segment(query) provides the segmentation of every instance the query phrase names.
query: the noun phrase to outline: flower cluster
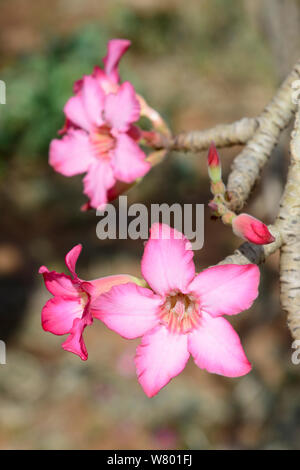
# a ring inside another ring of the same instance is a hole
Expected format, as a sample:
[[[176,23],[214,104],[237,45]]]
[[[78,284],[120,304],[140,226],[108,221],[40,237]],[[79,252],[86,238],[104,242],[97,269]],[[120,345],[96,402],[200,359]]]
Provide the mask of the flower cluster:
[[[82,246],[77,244],[66,256],[66,263],[71,275],[50,271],[43,265],[39,271],[43,276],[46,287],[53,296],[44,306],[42,312],[42,325],[45,330],[57,335],[68,335],[61,347],[87,361],[88,355],[83,337],[84,329],[97,319],[126,339],[142,338],[135,357],[138,380],[146,394],[151,397],[183,370],[190,356],[200,369],[230,377],[242,376],[250,371],[251,366],[244,352],[237,334],[223,315],[234,315],[250,307],[258,294],[259,270],[256,265],[222,265],[212,267],[196,274],[191,245],[184,235],[166,225],[157,223],[152,226],[149,239],[146,244],[141,264],[142,280],[125,274],[86,281],[79,278],[74,269]],[[74,84],[74,94],[66,103],[64,109],[66,120],[60,138],[51,141],[49,160],[51,166],[58,172],[69,177],[78,174],[85,174],[83,183],[88,202],[83,208],[101,208],[145,175],[154,164],[163,158],[167,150],[159,148],[160,136],[170,137],[169,130],[161,117],[134,89],[130,82],[121,83],[118,68],[119,61],[130,45],[128,40],[114,39],[109,42],[103,69],[96,66],[91,75],[86,75]],[[208,171],[214,197],[209,205],[217,216],[231,226],[235,234],[256,244],[271,243],[274,239],[265,225],[247,214],[237,215],[229,210],[226,188],[222,180],[221,160],[213,143],[208,153]],[[137,124],[142,114],[152,122],[152,131],[142,131]],[[147,157],[139,143],[147,144],[159,150]]]
[[[258,294],[259,270],[256,265],[226,265],[211,267],[196,275],[190,243],[182,234],[166,225],[154,224],[151,229],[150,237],[145,246],[141,267],[144,282],[127,275],[112,276],[92,281],[81,281],[75,273],[75,264],[81,249],[79,245],[73,248],[66,257],[66,263],[73,277],[48,271],[44,266],[39,270],[44,276],[46,287],[55,297],[47,302],[42,311],[42,323],[44,329],[55,334],[70,334],[61,347],[78,355],[85,361],[87,354],[82,335],[84,328],[92,323],[95,318],[101,320],[107,327],[128,339],[143,337],[135,358],[138,379],[146,394],[150,397],[154,395],[174,377],[182,372],[191,354],[198,368],[230,377],[237,377],[248,373],[252,367],[246,357],[237,334],[223,315],[234,315],[250,307]]]
[[[61,139],[53,139],[50,145],[49,163],[56,171],[68,177],[85,173],[83,181],[85,195],[89,198],[89,202],[83,208],[103,208],[107,202],[115,198],[118,194],[147,173],[150,169],[151,165],[144,152],[139,146],[139,141],[144,136],[142,132],[135,124],[143,113],[151,120],[154,127],[163,129],[163,122],[158,113],[149,107],[143,98],[136,93],[131,83],[125,82],[121,84],[118,69],[119,61],[130,45],[129,40],[114,39],[109,42],[107,56],[103,59],[104,69],[96,66],[91,75],[86,75],[74,84],[74,95],[67,102],[64,108],[66,120]]]

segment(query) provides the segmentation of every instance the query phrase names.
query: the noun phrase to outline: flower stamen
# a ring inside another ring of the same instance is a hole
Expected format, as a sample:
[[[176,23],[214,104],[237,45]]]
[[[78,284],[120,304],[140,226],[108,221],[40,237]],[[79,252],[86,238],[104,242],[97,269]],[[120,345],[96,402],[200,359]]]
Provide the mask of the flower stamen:
[[[161,310],[160,320],[166,325],[171,332],[178,333],[188,333],[199,324],[200,317],[199,302],[195,297],[178,292],[168,296]]]
[[[91,134],[91,142],[97,158],[106,159],[110,158],[109,152],[113,150],[115,147],[116,142],[115,139],[111,133],[111,129],[108,125],[104,125],[99,127],[96,131]]]

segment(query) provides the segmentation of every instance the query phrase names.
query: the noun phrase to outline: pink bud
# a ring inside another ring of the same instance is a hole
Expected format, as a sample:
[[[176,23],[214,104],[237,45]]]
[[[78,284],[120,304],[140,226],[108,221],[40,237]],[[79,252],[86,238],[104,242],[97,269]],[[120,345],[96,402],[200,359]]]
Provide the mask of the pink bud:
[[[208,158],[208,165],[211,167],[215,167],[220,165],[220,159],[216,148],[214,143],[212,142],[209,149]]]
[[[212,142],[209,149],[208,156],[208,170],[209,176],[212,182],[215,183],[219,182],[221,179],[221,164],[219,156],[216,148],[213,142]]]
[[[241,214],[233,219],[232,224],[233,232],[238,236],[252,243],[259,245],[267,244],[271,243],[275,241],[275,239],[268,229],[266,225],[259,220],[247,214]]]

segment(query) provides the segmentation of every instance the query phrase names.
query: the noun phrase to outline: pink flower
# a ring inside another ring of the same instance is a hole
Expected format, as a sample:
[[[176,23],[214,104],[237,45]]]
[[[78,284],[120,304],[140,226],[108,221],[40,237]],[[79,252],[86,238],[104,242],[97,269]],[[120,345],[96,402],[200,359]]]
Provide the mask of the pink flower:
[[[131,84],[127,81],[121,85],[118,69],[119,61],[130,45],[130,41],[123,39],[114,39],[109,41],[107,55],[103,60],[104,68],[95,66],[92,74],[85,76],[74,84],[74,96],[69,99],[64,109],[66,117],[65,125],[59,133],[63,138],[53,140],[50,145],[49,163],[58,172],[68,177],[82,173],[86,173],[84,180],[84,192],[89,198],[89,202],[82,206],[83,211],[91,207],[104,208],[105,204],[130,188],[136,181],[150,170],[154,156],[147,158],[145,154],[136,143],[144,138],[143,132],[133,124],[143,115],[149,118],[155,130],[170,137],[170,132],[167,125],[158,112],[151,108],[141,96],[136,94]]]
[[[93,76],[84,76],[79,93],[69,99],[65,106],[64,111],[70,123],[65,134],[62,139],[55,139],[51,142],[49,162],[54,169],[66,176],[71,176],[82,173],[87,173],[83,180],[84,186],[84,193],[90,198],[90,206],[96,208],[105,206],[109,199],[109,193],[118,181],[130,183],[143,176],[150,170],[150,164],[145,160],[146,156],[136,142],[139,138],[139,132],[132,124],[140,118],[140,106],[132,86],[128,81],[122,84],[116,93],[106,94]],[[114,67],[111,72],[115,76]]]
[[[232,220],[232,224],[233,232],[238,236],[252,243],[260,245],[272,243],[275,239],[268,229],[266,225],[259,220],[245,213],[239,215]]]
[[[82,245],[76,245],[65,257],[66,264],[72,276],[54,271],[49,271],[44,265],[39,269],[39,273],[43,274],[45,284],[48,290],[54,297],[48,300],[42,310],[42,323],[43,329],[57,335],[70,334],[62,346],[64,349],[78,355],[83,360],[87,360],[88,356],[87,350],[83,338],[83,332],[86,326],[92,324],[93,320],[93,302],[100,294],[107,291],[116,284],[132,281],[132,277],[124,275],[111,276],[98,279],[91,281],[84,281],[79,278],[75,271],[76,263],[82,248]]]
[[[94,304],[94,317],[100,319],[111,329],[128,339],[136,338],[142,336],[141,344],[137,347],[136,363],[138,379],[146,394],[150,397],[154,395],[172,379],[183,370],[191,354],[199,367],[210,372],[232,377],[240,376],[249,373],[251,366],[245,355],[238,336],[228,321],[222,315],[234,315],[250,307],[258,294],[259,270],[256,265],[225,265],[209,268],[196,275],[190,243],[182,234],[165,225],[153,224],[150,237],[146,244],[141,266],[143,276],[149,287],[145,288],[132,283],[116,286],[96,300]]]

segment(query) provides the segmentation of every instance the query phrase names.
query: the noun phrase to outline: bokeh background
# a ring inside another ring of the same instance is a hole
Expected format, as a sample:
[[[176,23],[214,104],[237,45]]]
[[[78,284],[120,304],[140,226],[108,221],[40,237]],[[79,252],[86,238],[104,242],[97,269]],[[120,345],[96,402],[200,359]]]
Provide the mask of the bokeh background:
[[[115,37],[130,38],[133,44],[121,64],[122,78],[131,80],[142,95],[165,116],[174,132],[204,128],[260,113],[300,53],[300,2],[295,0],[116,0],[0,0],[0,78],[7,83],[7,105],[0,105],[0,339],[7,341],[7,365],[0,365],[0,449],[239,449],[300,448],[300,428],[299,367],[291,363],[291,340],[279,302],[278,255],[273,255],[262,269],[260,296],[251,310],[232,320],[241,337],[254,370],[244,378],[228,379],[201,371],[190,361],[185,371],[151,400],[144,395],[136,379],[132,360],[138,341],[125,341],[96,321],[84,334],[90,357],[86,363],[59,348],[62,338],[44,332],[40,325],[40,309],[49,297],[37,272],[41,263],[62,272],[64,254],[79,241],[84,247],[78,266],[81,277],[88,279],[123,272],[139,275],[143,241],[99,241],[96,236],[97,217],[94,212],[82,213],[79,209],[84,202],[81,177],[67,178],[55,173],[48,165],[48,145],[63,123],[62,107],[71,93],[73,82],[102,61],[108,39]],[[173,153],[128,194],[129,202],[207,203],[210,197],[205,165],[205,154],[194,155]],[[269,223],[276,214],[288,163],[288,133],[287,129],[246,210]],[[213,221],[205,210],[205,247],[195,255],[198,270],[216,263],[239,245],[239,240],[218,221]],[[226,176],[233,157],[240,149],[222,150]]]

